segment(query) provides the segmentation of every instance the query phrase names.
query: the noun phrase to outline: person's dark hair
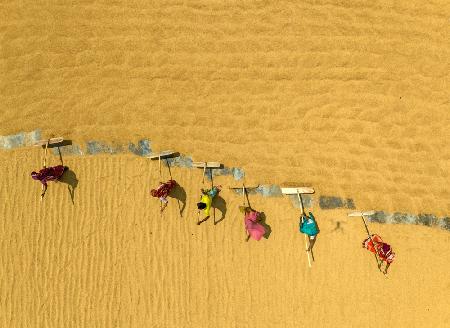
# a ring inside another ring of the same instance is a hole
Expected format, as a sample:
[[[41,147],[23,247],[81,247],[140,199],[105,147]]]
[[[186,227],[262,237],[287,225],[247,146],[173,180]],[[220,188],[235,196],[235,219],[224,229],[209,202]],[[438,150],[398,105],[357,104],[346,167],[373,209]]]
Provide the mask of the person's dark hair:
[[[202,202],[198,202],[200,203],[197,203],[197,207],[199,210],[204,209],[206,208],[206,204]]]

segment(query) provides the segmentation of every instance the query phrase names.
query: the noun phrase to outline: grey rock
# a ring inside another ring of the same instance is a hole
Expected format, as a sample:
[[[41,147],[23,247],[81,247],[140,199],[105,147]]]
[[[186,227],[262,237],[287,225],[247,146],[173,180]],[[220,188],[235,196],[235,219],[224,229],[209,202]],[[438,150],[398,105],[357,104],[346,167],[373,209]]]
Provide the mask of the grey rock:
[[[368,217],[367,216],[367,221],[371,222],[382,223],[386,223],[388,214],[387,216],[383,211],[379,211],[375,212],[375,214]]]
[[[281,189],[279,186],[275,185],[262,185],[257,188],[257,192],[261,194],[262,196],[267,197],[281,197],[282,195]]]
[[[79,155],[83,155],[83,153],[79,145],[70,144],[70,145],[61,146],[61,147],[57,147],[52,148],[52,151],[53,155],[58,156],[59,156],[59,152],[60,151],[62,156]],[[58,148],[59,148],[59,150],[58,152]]]
[[[12,149],[20,147],[30,146],[41,139],[41,131],[38,129],[28,133],[22,132],[17,134],[5,136],[0,136],[0,148],[8,149]]]
[[[239,168],[233,168],[232,171],[233,176],[236,181],[238,181],[244,178],[245,177],[245,173],[243,169]]]
[[[319,205],[321,209],[331,209],[340,208],[344,207],[344,204],[341,198],[333,196],[321,196],[319,199]]]
[[[354,209],[356,208],[354,203],[353,199],[349,198],[347,198],[344,203],[344,206],[349,209]]]
[[[103,153],[114,154],[121,152],[123,152],[123,150],[122,146],[118,145],[110,145],[97,141],[88,141],[86,145],[87,150],[86,151],[87,154],[92,155]]]
[[[189,168],[193,168],[193,164],[192,166],[193,161],[191,157],[183,156],[185,155],[179,155],[181,156],[171,158],[167,158],[164,162],[167,167],[167,164],[171,165],[169,166],[182,167]]]
[[[450,217],[443,217],[436,222],[437,226],[438,226],[443,229],[450,231]]]
[[[416,224],[428,226],[430,226],[434,225],[435,222],[437,222],[437,217],[431,214],[419,214],[416,221]]]
[[[303,207],[308,208],[312,208],[313,206],[313,197],[310,195],[303,194],[301,197],[303,205]],[[301,208],[299,200],[297,195],[288,195],[294,207],[299,208]]]
[[[206,170],[206,174],[204,175],[206,176],[208,180],[210,180],[215,176],[223,176],[232,175],[235,180],[238,181],[242,179],[245,175],[243,169],[239,168],[233,168],[223,167],[219,169]]]
[[[146,139],[143,139],[138,141],[137,146],[133,143],[129,143],[128,148],[129,151],[136,155],[141,156],[147,156],[151,154],[152,150],[150,144],[151,144],[150,140]]]

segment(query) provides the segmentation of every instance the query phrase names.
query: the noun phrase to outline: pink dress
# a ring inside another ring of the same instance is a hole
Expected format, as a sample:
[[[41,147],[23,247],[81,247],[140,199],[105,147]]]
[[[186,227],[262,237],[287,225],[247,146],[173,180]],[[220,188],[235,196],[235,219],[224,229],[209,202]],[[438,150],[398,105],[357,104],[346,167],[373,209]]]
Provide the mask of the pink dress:
[[[260,213],[255,211],[251,211],[250,213],[247,213],[244,219],[245,227],[249,235],[254,239],[258,241],[262,238],[266,232],[266,231],[263,225],[257,221]]]

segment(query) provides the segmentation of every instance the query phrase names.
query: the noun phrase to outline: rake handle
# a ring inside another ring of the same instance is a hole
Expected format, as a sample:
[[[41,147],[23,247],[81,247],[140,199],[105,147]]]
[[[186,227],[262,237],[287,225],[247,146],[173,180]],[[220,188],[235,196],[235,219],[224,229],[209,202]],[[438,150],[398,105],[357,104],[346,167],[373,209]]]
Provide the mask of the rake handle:
[[[46,168],[47,155],[49,142],[50,142],[50,139],[48,139],[45,145],[44,159],[43,162],[43,168]],[[42,201],[44,196],[45,190],[45,188],[43,184],[41,189],[42,191],[40,200]]]
[[[297,189],[297,194],[300,205],[302,218],[302,224],[304,220],[303,215],[304,217],[304,208],[302,203],[302,199],[300,194]],[[309,268],[311,268],[311,264],[310,253],[311,252],[307,251],[307,255]],[[307,234],[304,234],[305,246],[308,250],[308,241],[306,235]]]
[[[162,174],[161,169],[161,156],[160,154],[158,158],[159,162],[159,172],[161,178],[161,172]]]
[[[302,203],[302,199],[300,194],[297,190],[297,194],[300,205],[301,211],[302,216],[304,213],[304,208]]]
[[[48,147],[50,139],[46,141],[44,156],[43,167],[46,168],[46,164],[47,156]]]
[[[370,240],[371,241],[374,248],[375,252],[374,254],[377,262],[377,264],[380,270],[381,270],[380,267],[381,264],[379,259],[378,257],[377,248],[376,250],[375,245],[370,233],[364,217],[364,215],[361,215],[364,225],[366,229],[366,231]]]
[[[202,183],[204,184],[205,177],[207,165],[206,161],[204,165],[203,172]]]

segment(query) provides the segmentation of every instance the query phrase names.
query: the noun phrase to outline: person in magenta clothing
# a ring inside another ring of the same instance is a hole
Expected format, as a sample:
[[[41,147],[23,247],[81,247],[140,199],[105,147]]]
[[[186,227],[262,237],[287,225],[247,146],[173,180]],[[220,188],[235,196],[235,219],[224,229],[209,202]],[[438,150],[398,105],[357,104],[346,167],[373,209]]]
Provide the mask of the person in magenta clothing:
[[[246,242],[251,238],[258,241],[266,234],[266,229],[261,223],[261,213],[254,210],[248,206],[240,206],[239,209],[245,215],[244,220],[245,228],[247,233],[247,237]]]
[[[66,166],[60,165],[56,165],[58,166],[50,167],[45,167],[38,172],[33,171],[31,174],[32,179],[37,180],[41,182],[43,186],[41,197],[44,197],[45,194],[48,186],[46,182],[53,181],[57,182],[68,168]]]

